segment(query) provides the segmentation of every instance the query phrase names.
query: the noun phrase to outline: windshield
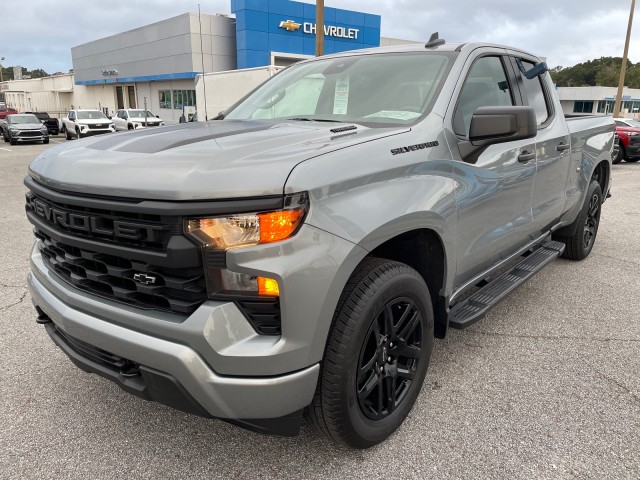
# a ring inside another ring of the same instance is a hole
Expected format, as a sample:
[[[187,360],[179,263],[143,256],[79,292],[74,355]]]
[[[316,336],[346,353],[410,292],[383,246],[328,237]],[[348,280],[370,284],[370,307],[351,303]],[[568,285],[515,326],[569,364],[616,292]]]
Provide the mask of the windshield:
[[[130,117],[135,118],[144,118],[145,116],[145,111],[143,110],[129,110],[129,113]],[[147,117],[154,117],[155,119],[155,115],[151,112],[147,110]]]
[[[636,128],[640,128],[640,122],[635,120],[629,119],[625,119],[624,123],[625,123],[629,126]]]
[[[323,59],[299,64],[288,68],[275,76],[233,108],[225,117],[229,119],[277,119],[310,120],[374,124],[409,124],[422,116],[430,107],[454,55],[452,54],[414,52],[405,54],[377,54]]]
[[[77,114],[77,119],[95,119],[100,120],[107,119],[107,118],[102,112],[98,111],[78,111]]]
[[[33,115],[12,115],[7,118],[8,123],[15,124],[40,124],[41,122]]]
[[[37,112],[39,113],[34,113],[34,114],[37,118],[41,120],[45,120],[50,119],[49,115],[47,113],[43,112]]]

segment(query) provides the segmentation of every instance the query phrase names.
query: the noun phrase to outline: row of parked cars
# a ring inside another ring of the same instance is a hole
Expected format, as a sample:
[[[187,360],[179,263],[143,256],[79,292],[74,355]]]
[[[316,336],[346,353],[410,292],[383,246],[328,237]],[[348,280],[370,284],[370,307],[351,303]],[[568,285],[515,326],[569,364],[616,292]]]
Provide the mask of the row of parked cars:
[[[98,134],[110,133],[165,125],[160,117],[147,110],[135,109],[122,109],[117,111],[115,116],[111,117],[98,110],[78,109],[69,111],[68,116],[59,120],[51,117],[45,112],[26,112],[18,114],[14,109],[4,120],[0,119],[0,128],[4,141],[14,145],[18,143],[42,141],[44,144],[49,143],[49,135],[65,134],[67,140]]]

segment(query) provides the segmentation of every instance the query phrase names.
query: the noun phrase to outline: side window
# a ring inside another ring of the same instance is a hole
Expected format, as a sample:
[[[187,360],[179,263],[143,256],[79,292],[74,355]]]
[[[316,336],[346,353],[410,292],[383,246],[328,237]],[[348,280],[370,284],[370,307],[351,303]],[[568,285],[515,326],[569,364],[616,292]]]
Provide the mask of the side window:
[[[71,111],[70,111],[68,116],[69,120],[75,120],[75,112]]]
[[[511,91],[501,59],[493,55],[476,60],[469,72],[460,94],[454,116],[453,125],[455,133],[462,136],[468,136],[472,116],[477,107],[488,106],[513,106],[513,101]]]
[[[624,122],[620,121],[615,120],[617,121],[615,121],[616,126],[625,127],[627,126]]]
[[[528,105],[534,108],[538,125],[543,124],[550,116],[550,112],[549,108],[542,84],[542,80],[539,76],[532,79],[528,79],[522,75],[523,85],[523,93],[528,103]],[[525,69],[528,70],[534,67],[534,64],[523,60],[522,63]]]

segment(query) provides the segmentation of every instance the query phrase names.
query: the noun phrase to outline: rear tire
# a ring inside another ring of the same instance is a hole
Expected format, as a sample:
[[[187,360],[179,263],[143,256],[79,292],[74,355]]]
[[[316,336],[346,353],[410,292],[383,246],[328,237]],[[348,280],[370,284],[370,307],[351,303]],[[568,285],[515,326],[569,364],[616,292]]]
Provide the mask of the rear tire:
[[[617,155],[612,159],[612,163],[614,164],[618,164],[623,160],[625,155],[624,148],[622,145],[619,145],[619,147]]]
[[[420,391],[427,369],[433,345],[434,317],[428,288],[420,274],[406,264],[377,258],[368,258],[362,262],[347,284],[340,298],[328,339],[317,388],[312,404],[306,410],[307,420],[331,439],[356,448],[368,448],[386,439],[401,425],[411,409]]]
[[[602,193],[599,183],[591,180],[582,209],[574,222],[568,229],[569,232],[574,232],[569,235],[554,235],[554,239],[565,243],[566,247],[561,257],[573,260],[582,260],[589,255],[595,242],[600,220],[602,200]]]

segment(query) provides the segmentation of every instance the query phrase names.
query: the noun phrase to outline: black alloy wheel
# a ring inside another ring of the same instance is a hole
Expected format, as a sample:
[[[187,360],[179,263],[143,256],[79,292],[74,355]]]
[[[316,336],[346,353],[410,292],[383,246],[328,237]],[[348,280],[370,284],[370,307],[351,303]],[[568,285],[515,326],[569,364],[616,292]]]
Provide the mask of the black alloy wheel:
[[[598,181],[592,180],[589,185],[586,197],[582,208],[575,221],[569,226],[564,228],[553,234],[553,239],[565,243],[566,247],[562,255],[563,258],[567,258],[573,260],[582,260],[589,255],[594,245],[598,230],[600,220],[602,200],[602,191]]]
[[[583,247],[586,251],[591,249],[595,240],[600,219],[601,207],[601,202],[600,195],[594,191],[589,201],[583,234]]]
[[[391,414],[403,401],[415,377],[417,364],[422,352],[421,348],[423,335],[421,314],[414,301],[405,297],[393,299],[376,315],[365,337],[358,361],[357,388],[358,402],[363,413],[372,420],[379,420]]]
[[[351,276],[338,302],[326,346],[317,388],[312,404],[305,411],[307,421],[331,439],[356,448],[368,448],[385,440],[401,425],[416,401],[426,374],[433,346],[434,318],[429,290],[423,278],[416,270],[405,264],[387,259],[370,257],[363,260]]]

